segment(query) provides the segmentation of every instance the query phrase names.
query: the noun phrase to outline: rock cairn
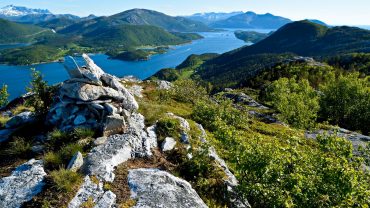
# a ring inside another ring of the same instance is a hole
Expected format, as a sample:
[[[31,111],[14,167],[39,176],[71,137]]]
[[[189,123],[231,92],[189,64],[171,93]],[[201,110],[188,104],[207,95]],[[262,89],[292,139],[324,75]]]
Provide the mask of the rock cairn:
[[[66,57],[64,65],[70,77],[70,79],[62,83],[59,89],[57,99],[54,105],[49,112],[47,122],[51,125],[63,130],[70,130],[77,127],[97,129],[102,131],[105,136],[111,135],[124,132],[126,126],[124,117],[122,116],[125,110],[130,112],[138,109],[138,105],[134,98],[125,87],[123,87],[118,78],[106,73],[99,67],[84,53],[83,58],[86,65],[81,67],[76,62],[72,57]]]

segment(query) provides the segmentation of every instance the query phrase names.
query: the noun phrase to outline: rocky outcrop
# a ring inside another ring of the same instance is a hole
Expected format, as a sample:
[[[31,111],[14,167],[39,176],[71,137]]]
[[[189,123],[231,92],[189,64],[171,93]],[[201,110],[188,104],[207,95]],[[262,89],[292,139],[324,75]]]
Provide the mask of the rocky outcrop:
[[[15,130],[16,129],[2,129],[4,130],[0,130],[0,143],[3,142],[7,141],[10,137],[11,135]]]
[[[305,137],[309,139],[315,139],[319,136],[325,135],[335,135],[338,137],[344,138],[349,140],[352,144],[354,149],[354,154],[358,154],[358,148],[361,147],[366,147],[366,146],[370,141],[370,137],[368,136],[363,135],[356,132],[353,132],[346,129],[340,128],[334,128],[330,130],[322,130],[322,129],[314,131],[309,131],[305,132]]]
[[[170,90],[173,86],[174,85],[170,82],[162,80],[158,80],[157,82],[156,80],[157,87],[158,85],[157,89],[162,90]]]
[[[5,127],[9,129],[16,128],[18,127],[26,124],[35,121],[34,114],[34,113],[27,111],[28,112],[23,112],[19,114],[14,116],[6,123]]]
[[[177,119],[179,121],[181,130],[181,142],[185,144],[189,144],[189,137],[188,133],[190,130],[190,125],[187,120],[183,118],[173,114],[174,113],[167,113],[166,115],[170,117],[171,118]]]
[[[39,160],[32,159],[26,163],[16,168],[9,177],[7,177],[0,179],[0,207],[13,208],[21,207],[23,203],[32,199],[32,197],[36,195],[41,192],[44,185],[43,181],[46,174],[43,167],[43,162]]]
[[[187,208],[191,207],[204,208],[208,207],[205,204],[189,183],[184,180],[178,178],[166,172],[155,169],[137,169],[133,170],[130,170],[128,176],[128,181],[131,192],[131,197],[137,201],[135,208],[158,207],[167,207]]]
[[[114,194],[110,191],[105,192],[103,188],[103,184],[102,182],[94,183],[89,176],[84,177],[84,182],[83,184],[75,196],[70,203],[69,202],[68,208],[80,208],[83,204],[89,200],[91,200],[95,203],[95,207],[99,207],[98,205],[105,205],[103,206],[99,206],[101,207],[108,208],[113,207],[116,198],[115,194]]]

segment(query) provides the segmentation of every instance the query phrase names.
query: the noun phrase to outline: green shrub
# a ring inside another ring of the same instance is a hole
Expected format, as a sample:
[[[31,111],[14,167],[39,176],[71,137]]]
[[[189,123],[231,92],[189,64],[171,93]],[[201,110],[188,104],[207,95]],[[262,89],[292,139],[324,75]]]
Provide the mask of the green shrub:
[[[74,130],[74,135],[79,139],[93,138],[95,134],[95,133],[92,129],[86,128],[77,128],[75,129]]]
[[[226,197],[225,193],[227,193],[226,186],[224,181],[225,175],[221,167],[217,165],[213,159],[209,155],[209,145],[203,145],[195,150],[190,151],[192,158],[190,159],[184,155],[182,163],[178,165],[179,171],[181,177],[190,182],[200,196],[204,199],[208,199],[209,203],[213,203],[219,205],[226,205],[228,200]]]
[[[32,145],[31,142],[26,140],[25,138],[17,137],[13,139],[14,140],[10,142],[10,146],[9,147],[6,151],[7,154],[17,156],[23,157],[27,158],[29,154],[33,153],[32,152],[31,147],[32,149]]]
[[[54,170],[64,166],[63,159],[62,161],[61,155],[55,152],[49,152],[45,154],[44,159],[45,164],[46,168],[51,169],[49,170]]]
[[[175,100],[182,102],[195,104],[197,102],[207,97],[207,93],[206,89],[199,84],[192,80],[188,79],[183,79],[173,82],[174,85],[170,92]]]
[[[8,99],[9,95],[7,89],[7,85],[4,84],[0,90],[0,108],[4,106],[8,103]]]
[[[164,117],[157,122],[156,128],[156,132],[158,136],[160,139],[164,139],[166,137],[180,138],[181,130],[180,123],[177,119],[166,117]]]
[[[70,192],[76,190],[82,182],[83,178],[82,177],[79,173],[64,169],[59,169],[61,170],[56,170],[51,172],[50,175],[53,182],[55,188],[60,191],[66,192]]]
[[[317,112],[319,111],[319,103],[318,96],[314,89],[310,86],[308,81],[303,79],[303,80],[296,81],[294,78],[289,79],[285,78],[281,78],[273,83],[268,89],[268,97],[272,102],[273,106],[281,113],[280,117],[283,121],[288,123],[295,127],[300,128],[312,128],[315,124],[317,116]]]
[[[369,78],[364,79],[360,79],[358,73],[354,73],[345,76],[341,75],[335,79],[333,79],[325,85],[321,85],[322,94],[320,101],[320,118],[327,120],[331,123],[353,130],[359,130],[366,134],[370,133],[369,125],[370,127],[370,83]]]
[[[33,96],[32,96],[27,100],[26,105],[35,109],[36,114],[41,116],[45,115],[48,111],[53,102],[53,98],[55,89],[54,87],[48,85],[47,82],[43,80],[41,73],[33,69],[32,72],[32,80],[30,84],[31,85],[27,90],[28,92],[33,93]]]

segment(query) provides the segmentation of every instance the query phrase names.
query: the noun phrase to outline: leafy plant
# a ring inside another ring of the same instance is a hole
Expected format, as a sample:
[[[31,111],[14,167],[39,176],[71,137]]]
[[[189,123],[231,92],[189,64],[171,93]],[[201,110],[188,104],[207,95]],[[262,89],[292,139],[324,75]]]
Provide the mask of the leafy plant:
[[[289,79],[285,78],[282,78],[272,83],[272,84],[268,89],[268,97],[272,102],[273,106],[281,113],[281,119],[295,127],[300,128],[310,128],[314,126],[317,117],[317,113],[319,110],[319,101],[318,96],[314,89],[310,86],[308,81],[303,79],[303,80],[296,81],[294,78]]]
[[[370,124],[370,83],[368,78],[363,79],[359,78],[359,73],[354,73],[347,75],[341,75],[326,84],[321,86],[322,94],[320,101],[320,117],[334,124],[354,130],[359,130],[366,134],[370,132],[369,128]]]
[[[5,106],[8,102],[8,99],[9,95],[7,89],[7,85],[4,84],[0,90],[0,107],[1,107]]]
[[[50,107],[53,102],[53,98],[55,89],[54,87],[48,85],[46,81],[43,80],[41,73],[37,71],[34,69],[32,69],[32,76],[31,87],[27,88],[27,91],[33,94],[30,98],[30,99],[27,100],[26,105],[34,108],[37,115],[41,116],[45,115],[48,111]]]
[[[70,192],[74,190],[79,187],[79,186],[82,182],[82,177],[79,173],[64,169],[59,169],[61,170],[56,170],[51,172],[50,175],[54,184],[55,188],[60,191]]]

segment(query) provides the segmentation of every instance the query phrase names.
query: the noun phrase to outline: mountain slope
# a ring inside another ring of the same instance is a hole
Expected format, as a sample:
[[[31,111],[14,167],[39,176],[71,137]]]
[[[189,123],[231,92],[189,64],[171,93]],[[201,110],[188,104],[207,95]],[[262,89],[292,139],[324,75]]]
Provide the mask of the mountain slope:
[[[276,63],[285,59],[295,57],[292,54],[303,56],[311,56],[319,58],[329,57],[341,54],[356,52],[370,52],[370,31],[351,27],[338,27],[330,28],[307,21],[300,21],[286,25],[265,39],[251,46],[244,47],[221,55],[220,56],[206,62],[197,73],[204,79],[213,82],[228,84],[237,84],[244,79],[257,74],[266,67],[271,67]],[[288,53],[292,55],[279,55]]]
[[[149,10],[141,9],[133,9],[107,17],[102,17],[84,21],[78,23],[70,26],[60,32],[65,33],[84,33],[103,27],[113,26],[125,24],[134,25],[150,25],[160,27],[168,31],[173,32],[198,32],[211,31],[211,29],[202,23],[187,19],[183,17],[175,17],[169,16],[159,12]]]
[[[51,35],[53,33],[49,30],[45,29],[35,26],[16,23],[7,20],[1,19],[0,20],[0,44],[20,43],[24,43],[33,41],[41,36],[47,35]]]
[[[224,20],[233,16],[238,15],[244,13],[240,11],[241,12],[235,12],[225,13],[219,12],[201,13],[197,13],[190,16],[184,16],[187,18],[196,21],[202,22],[207,25],[208,25],[217,21]]]
[[[291,20],[283,17],[275,16],[271,14],[267,13],[267,14],[260,15],[253,12],[247,12],[245,13],[233,16],[224,20],[217,21],[209,25],[216,28],[248,28],[269,29],[277,29],[286,24],[291,22]]]

